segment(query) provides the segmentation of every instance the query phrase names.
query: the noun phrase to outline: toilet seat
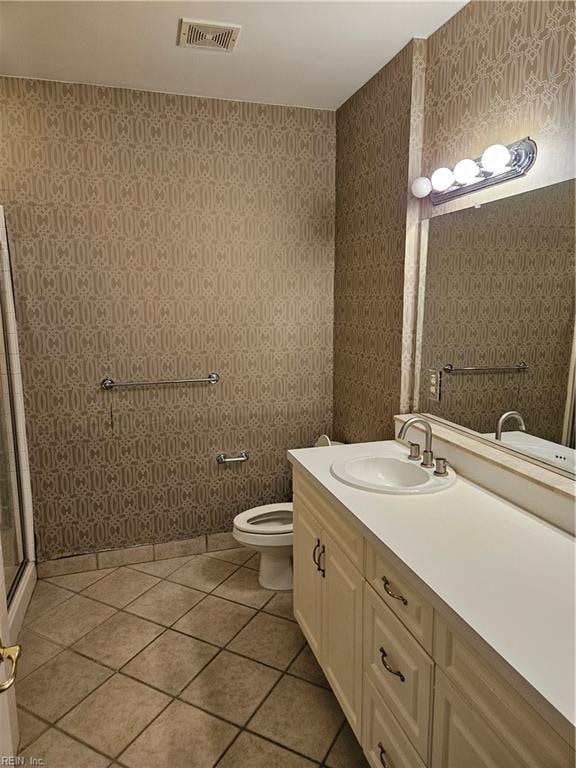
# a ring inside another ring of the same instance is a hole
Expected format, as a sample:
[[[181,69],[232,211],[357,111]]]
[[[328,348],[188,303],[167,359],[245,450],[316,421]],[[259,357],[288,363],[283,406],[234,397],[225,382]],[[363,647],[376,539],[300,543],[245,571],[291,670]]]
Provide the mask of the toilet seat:
[[[291,534],[293,530],[293,502],[286,502],[264,505],[247,510],[237,515],[234,519],[234,527],[239,531],[250,534],[254,534],[268,536],[278,536],[284,534]]]
[[[263,588],[273,590],[291,590],[293,573],[292,562],[293,538],[293,502],[285,502],[259,506],[240,513],[234,518],[232,534],[236,541],[260,553],[260,562],[258,580]]]

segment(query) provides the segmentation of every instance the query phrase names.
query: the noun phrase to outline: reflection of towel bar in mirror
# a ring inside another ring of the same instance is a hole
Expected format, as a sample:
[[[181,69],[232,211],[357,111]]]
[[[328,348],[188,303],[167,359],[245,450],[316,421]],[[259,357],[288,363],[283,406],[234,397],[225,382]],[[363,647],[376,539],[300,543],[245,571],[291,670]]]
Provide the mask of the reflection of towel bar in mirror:
[[[520,361],[520,363],[509,366],[495,367],[456,367],[450,363],[444,366],[442,370],[448,374],[488,373],[522,372],[527,371],[529,367],[525,361]]]
[[[220,377],[218,373],[212,372],[205,378],[170,380],[131,381],[127,382],[115,382],[111,377],[107,377],[99,384],[103,389],[110,390],[117,388],[141,387],[185,384],[192,383],[205,383],[214,384],[218,383]]]

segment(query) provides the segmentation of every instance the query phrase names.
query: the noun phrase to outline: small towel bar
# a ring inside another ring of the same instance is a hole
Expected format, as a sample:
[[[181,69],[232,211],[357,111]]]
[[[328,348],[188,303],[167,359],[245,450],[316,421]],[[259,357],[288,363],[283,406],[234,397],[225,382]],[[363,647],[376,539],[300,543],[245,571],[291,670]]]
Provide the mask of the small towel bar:
[[[235,463],[244,462],[249,459],[249,455],[247,451],[241,451],[238,456],[228,456],[223,453],[218,453],[216,456],[216,460],[218,464],[231,463]]]

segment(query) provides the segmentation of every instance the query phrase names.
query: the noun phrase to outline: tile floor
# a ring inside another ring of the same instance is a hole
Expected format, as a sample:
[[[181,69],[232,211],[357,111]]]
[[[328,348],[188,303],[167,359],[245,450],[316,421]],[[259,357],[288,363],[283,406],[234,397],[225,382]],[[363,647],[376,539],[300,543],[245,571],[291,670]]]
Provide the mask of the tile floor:
[[[43,759],[45,768],[214,768],[364,768],[368,765],[292,614],[292,593],[276,593],[261,589],[257,580],[258,556],[242,548],[46,578],[38,582],[20,638],[24,651],[17,684],[22,756]]]

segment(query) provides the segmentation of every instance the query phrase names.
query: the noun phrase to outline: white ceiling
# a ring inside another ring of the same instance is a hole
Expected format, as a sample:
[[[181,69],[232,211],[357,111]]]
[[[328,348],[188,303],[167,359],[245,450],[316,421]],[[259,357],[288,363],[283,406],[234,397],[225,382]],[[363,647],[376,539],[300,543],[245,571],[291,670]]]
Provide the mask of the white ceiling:
[[[0,2],[0,73],[6,75],[88,83],[229,99],[329,109],[337,108],[414,37],[427,37],[467,3],[462,0],[431,0],[314,2],[310,0],[287,2],[262,1],[160,2],[109,1],[105,2]],[[234,51],[230,53],[176,47],[178,18],[228,22],[243,25]]]

